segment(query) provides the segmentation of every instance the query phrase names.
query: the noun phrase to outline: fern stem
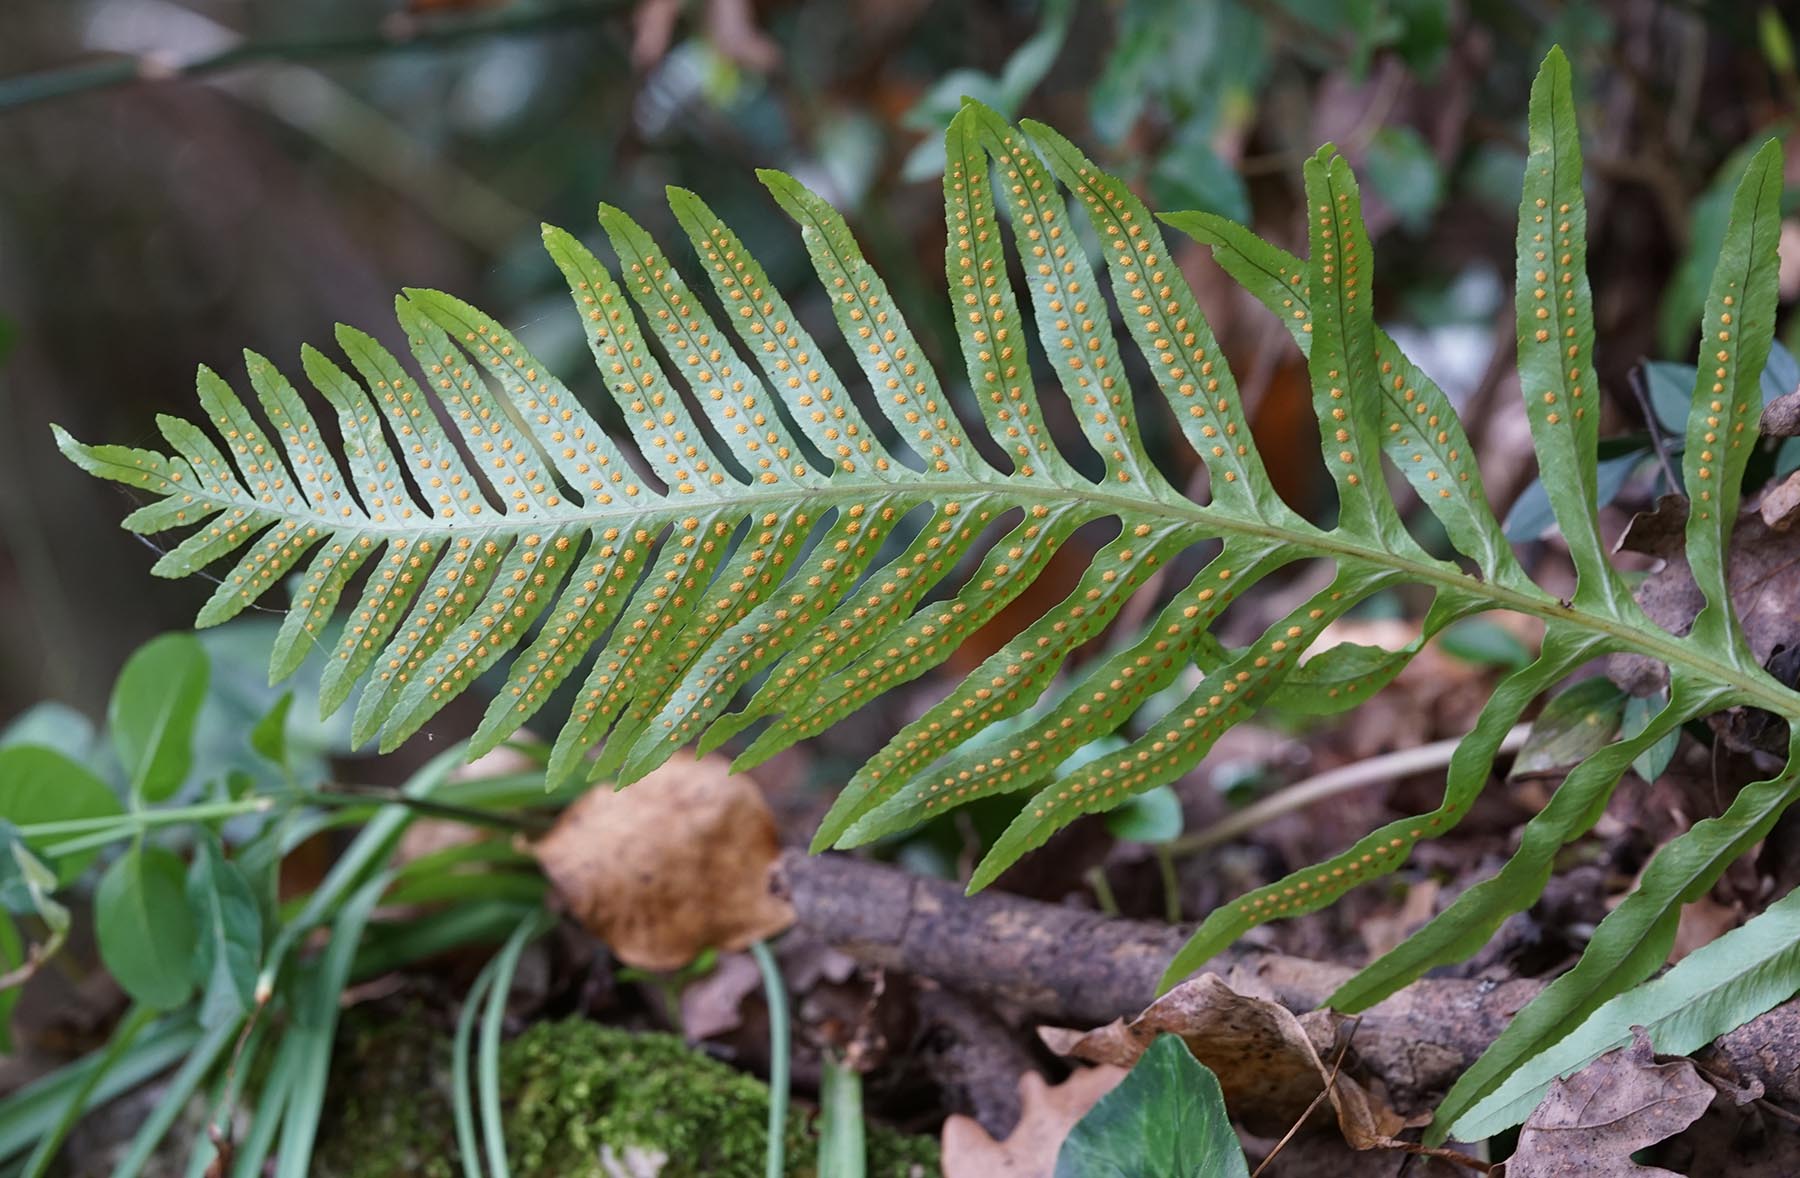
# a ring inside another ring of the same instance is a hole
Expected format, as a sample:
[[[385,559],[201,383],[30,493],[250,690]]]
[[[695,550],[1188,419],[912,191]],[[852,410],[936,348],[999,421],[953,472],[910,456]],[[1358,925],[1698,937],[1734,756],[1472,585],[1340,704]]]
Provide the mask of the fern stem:
[[[1800,696],[1762,673],[1748,673],[1655,626],[1634,624],[1567,606],[1536,587],[1529,591],[1481,579],[1450,562],[1412,557],[1297,523],[1253,519],[1168,495],[1140,498],[1096,485],[1066,486],[1020,482],[995,471],[991,477],[941,479],[915,496],[896,496],[895,508],[990,494],[1001,488],[1019,506],[1039,505],[1067,509],[1072,500],[1089,518],[1124,517],[1160,519],[1193,529],[1195,539],[1241,536],[1296,548],[1313,556],[1390,570],[1413,582],[1483,598],[1499,608],[1601,635],[1627,648],[1730,689],[1718,706],[1747,704],[1785,716],[1800,716]],[[778,512],[801,508],[817,512],[867,501],[867,485],[827,485],[768,489],[732,488],[730,505],[737,512]],[[556,517],[559,525],[584,528],[629,527],[654,531],[692,515],[703,500],[692,497],[681,502],[650,506],[632,502],[572,509]],[[427,519],[410,526],[360,529],[361,534],[378,541],[440,539],[449,533],[486,531],[487,524]],[[194,499],[230,509],[236,501],[199,492]],[[291,517],[317,526],[320,518],[297,511]]]
[[[1225,843],[1278,818],[1329,798],[1361,787],[1448,765],[1463,738],[1456,737],[1368,758],[1303,779],[1229,815],[1201,832],[1171,840],[1164,848],[1170,856],[1187,855]],[[1514,726],[1501,741],[1498,753],[1513,753],[1523,746],[1532,726],[1528,723]]]
[[[165,810],[138,810],[102,819],[69,820],[65,823],[45,823],[44,826],[71,825],[78,822],[90,824],[85,832],[47,846],[44,853],[53,859],[78,854],[138,835],[151,828],[269,811],[274,808],[275,799],[261,798],[238,803],[218,803]]]

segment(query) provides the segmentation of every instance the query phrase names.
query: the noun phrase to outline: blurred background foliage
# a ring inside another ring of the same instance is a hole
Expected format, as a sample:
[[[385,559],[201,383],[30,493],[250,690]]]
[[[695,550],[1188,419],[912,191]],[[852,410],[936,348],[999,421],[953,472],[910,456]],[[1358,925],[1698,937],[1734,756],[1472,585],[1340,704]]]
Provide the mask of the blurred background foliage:
[[[505,319],[579,387],[595,385],[562,280],[538,247],[538,222],[561,223],[591,240],[595,202],[617,203],[673,242],[662,186],[689,186],[734,224],[803,313],[828,318],[796,235],[751,175],[759,165],[787,169],[841,206],[948,373],[958,371],[942,293],[941,129],[964,94],[1056,124],[1131,178],[1159,209],[1200,207],[1249,221],[1283,245],[1299,242],[1299,164],[1321,141],[1336,140],[1363,176],[1381,267],[1380,316],[1463,406],[1501,508],[1532,478],[1513,376],[1508,292],[1527,86],[1546,47],[1560,41],[1575,61],[1588,155],[1596,302],[1612,432],[1643,431],[1645,411],[1628,378],[1638,362],[1688,350],[1742,145],[1790,130],[1800,99],[1789,7],[1730,0],[411,0],[7,0],[0,74],[0,606],[0,718],[48,696],[96,712],[123,654],[153,633],[190,624],[199,590],[146,577],[153,555],[115,525],[127,504],[56,456],[45,423],[56,420],[80,436],[156,445],[155,411],[187,412],[196,362],[236,377],[245,345],[296,371],[297,348],[346,320],[393,339],[390,297],[406,284],[447,288]],[[1320,506],[1304,372],[1279,330],[1191,248],[1182,256],[1251,401],[1283,492],[1309,510]],[[1800,248],[1782,271],[1786,298],[1800,286]]]

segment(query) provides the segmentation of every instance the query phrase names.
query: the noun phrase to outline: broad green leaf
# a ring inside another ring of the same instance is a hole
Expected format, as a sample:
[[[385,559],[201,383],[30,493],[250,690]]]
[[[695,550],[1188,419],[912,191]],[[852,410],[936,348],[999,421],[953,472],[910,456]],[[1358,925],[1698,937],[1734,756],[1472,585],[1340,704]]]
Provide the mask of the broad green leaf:
[[[1631,1041],[1634,1027],[1643,1027],[1660,1055],[1687,1056],[1791,997],[1800,987],[1800,892],[1792,892],[1740,927],[1687,955],[1668,972],[1605,1003],[1564,1039],[1512,1072],[1496,1090],[1459,1117],[1447,1130],[1456,1139],[1475,1142],[1522,1122],[1538,1104],[1554,1078],[1570,1075],[1601,1055]]]
[[[1249,1173],[1236,1132],[1231,1125],[1219,1084],[1211,1072],[1196,1060],[1178,1036],[1165,1034],[1157,1037],[1118,1086],[1102,1097],[1071,1129],[1057,1156],[1055,1178],[1247,1178]]]
[[[182,1004],[192,993],[196,930],[185,892],[183,863],[171,852],[158,846],[139,844],[120,856],[102,876],[95,895],[95,920],[101,958],[118,983],[135,1000],[151,1008],[167,1010]]]
[[[253,1008],[256,977],[261,964],[262,933],[260,909],[248,879],[236,864],[226,859],[215,838],[206,835],[197,840],[195,856],[186,876],[186,898],[196,930],[191,970],[202,995],[198,1019],[203,1027],[211,1028],[235,1022]]]
[[[153,640],[131,655],[115,683],[108,710],[108,730],[134,796],[152,802],[168,799],[184,782],[191,766],[193,732],[209,679],[209,662],[197,639],[185,634],[168,634]]]
[[[30,827],[34,824],[99,819],[124,813],[114,792],[87,769],[52,749],[30,745],[15,745],[0,749],[0,815],[17,827]],[[74,881],[94,860],[97,850],[64,857],[53,865],[60,885]],[[36,834],[26,833],[26,845],[41,853],[45,847],[68,838],[70,833]]]

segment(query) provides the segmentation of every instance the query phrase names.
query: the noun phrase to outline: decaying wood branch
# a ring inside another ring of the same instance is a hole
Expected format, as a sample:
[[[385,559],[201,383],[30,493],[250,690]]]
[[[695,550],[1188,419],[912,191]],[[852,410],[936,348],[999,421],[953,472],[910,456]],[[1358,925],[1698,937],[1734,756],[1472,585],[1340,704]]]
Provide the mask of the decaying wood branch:
[[[1038,1021],[1063,1025],[1096,1025],[1137,1014],[1154,999],[1161,971],[1185,938],[1186,929],[1121,919],[990,891],[967,898],[956,885],[845,856],[811,857],[789,850],[780,863],[780,885],[795,906],[799,922],[825,941],[867,964],[922,976],[967,994],[1008,1005]],[[1539,980],[1423,979],[1365,1013],[1356,1031],[1355,1048],[1365,1068],[1385,1085],[1389,1099],[1403,1113],[1428,1108],[1543,986]],[[1784,1004],[1718,1041],[1698,1058],[1709,1070],[1744,1087],[1761,1086],[1769,1100],[1800,1107],[1800,999]],[[1237,991],[1274,999],[1297,1011],[1314,1009],[1352,970],[1272,953],[1237,951],[1216,959],[1211,968]]]

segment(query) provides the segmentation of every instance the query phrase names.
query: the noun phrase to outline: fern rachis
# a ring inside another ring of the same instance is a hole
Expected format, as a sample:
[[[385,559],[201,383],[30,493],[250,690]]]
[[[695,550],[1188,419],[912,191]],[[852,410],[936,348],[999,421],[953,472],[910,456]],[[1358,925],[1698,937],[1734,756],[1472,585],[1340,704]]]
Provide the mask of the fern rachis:
[[[819,846],[861,844],[983,795],[1033,792],[974,875],[977,888],[1077,816],[1106,809],[1192,769],[1225,730],[1270,700],[1328,713],[1368,698],[1443,626],[1486,609],[1514,610],[1545,622],[1541,656],[1502,680],[1452,762],[1439,808],[1383,826],[1332,860],[1240,898],[1211,915],[1170,969],[1183,975],[1258,921],[1318,908],[1454,825],[1486,782],[1501,739],[1534,700],[1594,657],[1629,650],[1670,667],[1671,697],[1640,731],[1589,756],[1525,830],[1517,856],[1410,940],[1345,984],[1333,1004],[1363,1008],[1439,963],[1465,957],[1544,887],[1558,850],[1590,828],[1632,757],[1688,720],[1737,705],[1800,718],[1800,697],[1758,667],[1733,617],[1723,561],[1757,417],[1749,403],[1773,330],[1779,152],[1766,147],[1747,169],[1706,311],[1707,347],[1684,456],[1686,485],[1698,489],[1686,554],[1708,603],[1686,636],[1647,619],[1602,550],[1594,507],[1597,407],[1580,167],[1566,61],[1554,52],[1535,86],[1519,240],[1519,368],[1543,480],[1579,573],[1574,597],[1561,602],[1530,581],[1502,535],[1450,402],[1375,323],[1368,300],[1372,257],[1350,168],[1328,148],[1306,164],[1310,257],[1297,258],[1214,216],[1170,216],[1279,316],[1308,355],[1324,459],[1340,498],[1335,527],[1309,524],[1271,490],[1225,362],[1148,209],[1057,133],[968,104],[947,133],[947,277],[971,403],[1008,467],[991,464],[840,216],[788,176],[761,177],[796,221],[866,389],[855,396],[737,238],[691,192],[671,191],[671,204],[725,313],[722,326],[651,238],[619,210],[601,208],[619,278],[568,233],[544,231],[637,452],[630,455],[515,338],[472,307],[437,292],[408,291],[396,306],[423,384],[371,337],[342,328],[337,339],[356,376],[309,348],[305,373],[338,416],[342,468],[299,394],[263,359],[249,361],[267,432],[218,376],[201,372],[200,399],[231,457],[185,421],[160,419],[175,456],[57,439],[74,461],[156,498],[125,522],[145,532],[199,524],[155,569],[183,576],[243,549],[199,620],[224,621],[310,557],[273,656],[275,676],[291,672],[360,576],[323,681],[327,709],[361,686],[353,732],[391,748],[521,645],[472,743],[477,753],[510,736],[577,672],[586,678],[551,753],[550,773],[635,780],[691,739],[712,748],[761,724],[739,761],[760,761],[932,667],[1027,586],[1081,524],[1110,519],[1118,529],[1070,593],[890,742],[848,784],[819,832]],[[1797,792],[1790,767],[1666,849],[1578,966],[1528,1011],[1450,1100],[1452,1112],[1660,963],[1678,908],[1766,829]],[[1143,442],[1113,327],[1116,315],[1142,354],[1186,442],[1209,468],[1211,501],[1197,504],[1173,489]],[[1402,583],[1434,591],[1419,642],[1399,653],[1345,646],[1299,661],[1325,626],[1377,590]],[[1274,572],[1303,559],[1331,561],[1335,578],[1244,649],[1224,650],[1208,631],[1227,605]],[[1054,688],[1064,664],[1169,562],[1204,541],[1221,547],[1143,628]],[[1048,435],[1037,380],[1050,371],[1104,472],[1085,479]],[[1406,529],[1388,488],[1384,458],[1406,478],[1466,564],[1429,555]],[[1102,273],[1081,248],[1059,181],[1101,243]],[[1161,716],[1140,715],[1196,665],[1201,681]],[[1071,756],[1129,725],[1140,735],[1067,771]],[[979,556],[953,594],[930,593]]]

